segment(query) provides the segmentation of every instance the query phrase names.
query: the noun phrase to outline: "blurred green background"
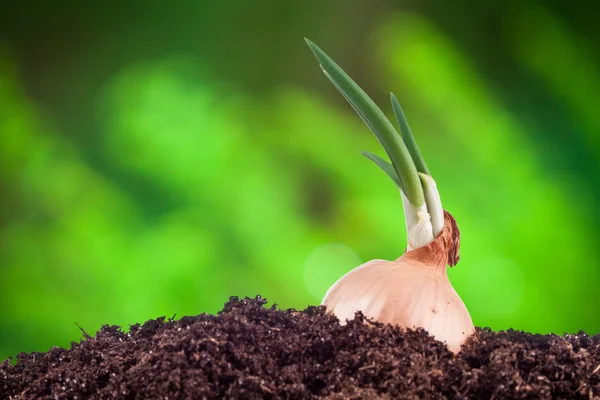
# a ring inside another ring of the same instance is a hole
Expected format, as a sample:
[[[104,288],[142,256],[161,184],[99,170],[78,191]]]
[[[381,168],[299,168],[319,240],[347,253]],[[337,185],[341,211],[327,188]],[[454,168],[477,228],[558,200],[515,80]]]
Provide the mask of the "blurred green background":
[[[75,322],[92,334],[104,323],[126,326],[152,318],[216,313],[230,296],[261,295],[284,308],[318,304],[327,289],[341,274],[372,258],[394,259],[402,254],[406,241],[401,203],[395,186],[359,152],[363,150],[384,154],[377,141],[323,75],[304,41],[305,35],[322,47],[390,114],[389,91],[397,93],[441,193],[444,205],[457,219],[462,232],[461,263],[448,274],[478,326],[544,333],[600,332],[600,269],[598,265],[600,169],[600,25],[586,4],[526,1],[491,4],[464,0],[447,4],[434,1],[222,2],[184,0],[176,4],[109,1],[93,7],[72,1],[0,5],[0,360],[23,351],[44,351],[54,345],[65,346],[82,336]]]

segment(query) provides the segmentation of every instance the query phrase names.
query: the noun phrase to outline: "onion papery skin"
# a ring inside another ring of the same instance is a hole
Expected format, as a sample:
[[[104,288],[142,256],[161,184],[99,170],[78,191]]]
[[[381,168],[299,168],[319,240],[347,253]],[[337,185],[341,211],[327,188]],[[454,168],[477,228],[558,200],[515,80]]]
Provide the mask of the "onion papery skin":
[[[382,323],[388,323],[405,328],[422,328],[438,340],[446,343],[450,351],[456,353],[460,351],[460,347],[475,330],[468,310],[448,279],[446,264],[452,266],[458,262],[458,251],[460,235],[453,217],[445,211],[445,225],[441,234],[431,244],[407,252],[395,261],[372,260],[354,269],[342,277],[329,289],[322,302],[328,312],[334,314],[342,323],[353,318],[358,310],[366,317]]]

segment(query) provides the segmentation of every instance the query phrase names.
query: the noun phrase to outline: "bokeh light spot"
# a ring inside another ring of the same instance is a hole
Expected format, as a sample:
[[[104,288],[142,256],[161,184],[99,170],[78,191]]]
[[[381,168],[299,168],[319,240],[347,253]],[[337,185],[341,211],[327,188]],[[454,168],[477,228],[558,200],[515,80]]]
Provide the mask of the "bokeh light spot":
[[[346,273],[358,266],[362,263],[356,253],[350,247],[340,244],[328,244],[317,248],[309,255],[305,263],[304,276],[306,286],[311,295],[320,300],[323,298],[328,288]]]

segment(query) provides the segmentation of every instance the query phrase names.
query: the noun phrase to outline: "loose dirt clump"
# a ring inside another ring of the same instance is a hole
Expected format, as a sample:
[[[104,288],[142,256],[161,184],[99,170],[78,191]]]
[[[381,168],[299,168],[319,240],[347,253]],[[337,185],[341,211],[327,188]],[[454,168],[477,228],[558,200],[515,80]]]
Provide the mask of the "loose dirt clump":
[[[161,318],[134,325],[125,334],[118,326],[103,326],[94,338],[87,336],[79,343],[72,342],[70,350],[54,348],[45,353],[19,354],[15,366],[9,359],[0,364],[0,399],[226,399],[296,399],[319,398],[342,399],[360,398],[419,399],[600,399],[600,334],[592,338],[584,333],[573,335],[534,335],[516,331],[498,332],[480,328],[457,357],[422,330],[405,330],[368,321],[359,313],[356,319],[343,326],[320,307],[309,307],[302,312],[265,307],[266,300],[258,298],[240,300],[232,297],[217,316],[204,314],[175,321]]]

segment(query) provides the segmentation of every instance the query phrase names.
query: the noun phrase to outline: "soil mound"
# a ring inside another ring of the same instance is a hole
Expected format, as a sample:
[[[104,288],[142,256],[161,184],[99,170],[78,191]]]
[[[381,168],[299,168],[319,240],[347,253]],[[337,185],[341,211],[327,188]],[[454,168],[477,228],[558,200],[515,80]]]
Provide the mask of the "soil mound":
[[[19,354],[15,366],[9,359],[0,364],[0,399],[226,399],[390,398],[395,399],[600,399],[600,334],[592,338],[582,332],[576,335],[534,335],[517,331],[497,332],[480,328],[457,357],[422,330],[405,330],[368,321],[358,312],[356,319],[343,326],[320,307],[308,307],[305,311],[279,310],[274,305],[267,309],[265,300],[258,297],[254,299],[231,298],[219,314],[184,317],[177,321],[160,318],[131,326],[127,334],[116,326],[103,326],[94,338],[87,335],[80,343],[72,342],[70,350],[54,348],[45,353]]]

